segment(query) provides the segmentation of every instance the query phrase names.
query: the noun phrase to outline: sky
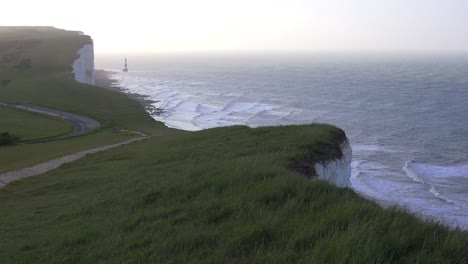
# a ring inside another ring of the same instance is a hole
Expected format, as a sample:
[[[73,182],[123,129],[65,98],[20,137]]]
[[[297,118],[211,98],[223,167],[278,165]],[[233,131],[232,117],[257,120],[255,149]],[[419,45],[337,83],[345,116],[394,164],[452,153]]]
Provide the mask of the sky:
[[[423,51],[468,51],[468,0],[263,0],[113,0],[81,0],[77,1],[57,0],[16,0],[2,2],[1,9],[10,11],[2,11],[0,17],[0,26],[17,25],[40,26],[53,26],[66,29],[83,31],[94,39],[96,53],[152,53],[175,52],[240,51]]]

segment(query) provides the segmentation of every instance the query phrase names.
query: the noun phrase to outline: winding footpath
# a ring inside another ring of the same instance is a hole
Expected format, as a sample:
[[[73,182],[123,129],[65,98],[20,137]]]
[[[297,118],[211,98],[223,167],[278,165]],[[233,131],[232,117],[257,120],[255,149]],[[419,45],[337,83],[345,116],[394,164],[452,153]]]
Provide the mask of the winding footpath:
[[[21,105],[15,104],[9,104],[0,102],[0,106],[3,106],[36,113],[57,117],[63,119],[68,122],[74,127],[73,131],[67,134],[48,139],[51,140],[62,139],[80,135],[85,135],[100,127],[102,125],[97,121],[87,117],[76,114],[66,112],[33,105],[25,104]]]
[[[37,164],[31,167],[21,169],[0,174],[0,189],[11,182],[25,178],[39,175],[48,172],[57,168],[64,164],[75,161],[87,155],[96,153],[146,139],[149,135],[135,131],[130,131],[136,134],[140,135],[140,137],[128,140],[118,143],[94,148],[82,151],[45,162]],[[100,123],[87,117],[61,111],[30,105],[17,105],[2,103],[0,101],[0,106],[4,106],[57,117],[64,119],[73,125],[74,129],[71,133],[50,139],[53,140],[62,139],[74,136],[87,134],[100,127]]]
[[[138,137],[140,138],[135,138],[122,142],[114,144],[90,149],[79,152],[72,154],[56,159],[38,164],[31,167],[5,173],[0,174],[0,189],[6,185],[11,182],[25,178],[34,176],[42,174],[50,171],[55,169],[64,164],[72,162],[88,155],[100,152],[117,147],[146,139],[148,137]]]

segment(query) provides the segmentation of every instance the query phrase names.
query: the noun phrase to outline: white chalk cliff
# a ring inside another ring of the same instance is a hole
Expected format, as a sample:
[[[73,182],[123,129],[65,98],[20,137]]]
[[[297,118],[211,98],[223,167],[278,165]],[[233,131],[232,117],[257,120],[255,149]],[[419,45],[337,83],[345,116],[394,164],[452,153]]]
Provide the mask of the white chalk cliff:
[[[348,140],[345,140],[340,146],[343,155],[340,159],[336,159],[315,164],[315,169],[319,179],[327,181],[335,185],[335,186],[344,188],[351,186],[350,176],[351,178],[351,170],[352,150]]]
[[[94,52],[93,43],[85,45],[77,51],[79,57],[74,61],[72,65],[73,69],[73,73],[75,74],[75,80],[78,82],[93,85],[95,84],[94,61]]]

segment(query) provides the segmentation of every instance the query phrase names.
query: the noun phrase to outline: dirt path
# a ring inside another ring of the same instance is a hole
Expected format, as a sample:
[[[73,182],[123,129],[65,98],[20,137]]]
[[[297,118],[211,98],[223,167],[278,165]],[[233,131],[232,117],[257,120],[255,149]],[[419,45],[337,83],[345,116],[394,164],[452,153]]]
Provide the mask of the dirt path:
[[[0,101],[0,106],[4,106],[18,109],[37,113],[56,117],[64,119],[72,125],[74,129],[71,133],[64,135],[48,139],[46,140],[51,140],[62,139],[74,136],[83,135],[89,133],[94,130],[100,127],[100,123],[97,121],[87,117],[76,114],[61,111],[42,107],[27,104],[23,105],[10,104],[2,103]]]
[[[142,137],[135,138],[122,142],[110,145],[90,149],[64,156],[60,158],[34,165],[34,166],[0,174],[0,188],[11,182],[25,178],[42,174],[55,169],[64,164],[72,162],[89,154],[92,154],[145,139],[149,136],[143,133],[135,131],[129,131],[141,136]],[[74,129],[71,133],[64,135],[47,139],[50,140],[62,139],[70,137],[87,134],[100,127],[100,123],[97,121],[87,117],[75,114],[47,108],[31,105],[24,105],[8,104],[0,102],[0,106],[4,106],[37,113],[61,118],[73,125]]]
[[[42,174],[50,171],[55,169],[64,164],[72,162],[81,158],[87,155],[96,153],[101,152],[106,150],[146,139],[148,137],[144,137],[134,138],[123,142],[105,146],[95,148],[86,150],[72,154],[56,159],[41,163],[28,168],[21,169],[1,174],[0,175],[0,188],[3,187],[9,183],[17,180]]]

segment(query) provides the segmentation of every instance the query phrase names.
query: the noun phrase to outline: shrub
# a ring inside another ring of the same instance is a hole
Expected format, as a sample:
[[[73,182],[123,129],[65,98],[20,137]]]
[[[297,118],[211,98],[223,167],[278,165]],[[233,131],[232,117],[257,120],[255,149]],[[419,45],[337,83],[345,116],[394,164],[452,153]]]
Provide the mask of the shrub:
[[[2,86],[6,86],[12,81],[10,80],[0,80],[0,87]]]
[[[5,145],[9,145],[16,144],[19,140],[20,138],[17,136],[13,135],[8,132],[4,132],[0,134],[0,146]]]

